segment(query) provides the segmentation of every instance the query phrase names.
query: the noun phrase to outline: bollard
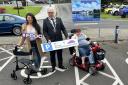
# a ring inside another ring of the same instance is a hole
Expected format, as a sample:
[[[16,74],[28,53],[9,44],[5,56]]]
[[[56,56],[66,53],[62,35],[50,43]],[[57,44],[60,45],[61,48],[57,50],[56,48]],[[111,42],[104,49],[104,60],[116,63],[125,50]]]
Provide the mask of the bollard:
[[[116,26],[115,31],[115,39],[114,43],[118,43],[118,39],[119,33],[119,26]]]

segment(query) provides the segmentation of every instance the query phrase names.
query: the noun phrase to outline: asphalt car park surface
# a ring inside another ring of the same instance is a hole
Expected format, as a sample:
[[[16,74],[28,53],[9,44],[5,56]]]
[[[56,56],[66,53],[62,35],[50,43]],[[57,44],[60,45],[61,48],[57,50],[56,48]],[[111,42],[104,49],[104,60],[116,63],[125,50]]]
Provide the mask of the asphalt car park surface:
[[[127,41],[125,42],[120,42],[119,44],[115,44],[111,42],[105,42],[101,43],[101,46],[107,51],[106,58],[102,61],[105,63],[106,67],[103,71],[98,72],[95,76],[92,76],[86,72],[81,70],[76,67],[73,67],[69,65],[69,60],[71,57],[69,54],[69,53],[68,49],[65,49],[63,53],[64,63],[65,66],[69,68],[65,71],[62,71],[57,68],[55,69],[57,69],[55,73],[50,73],[51,68],[50,67],[49,57],[46,57],[49,59],[46,59],[44,64],[42,65],[49,67],[48,69],[48,73],[46,74],[47,78],[43,75],[36,74],[31,76],[33,81],[31,85],[128,85],[128,80],[127,82],[128,77],[128,73],[127,75],[128,70],[127,57],[128,59],[127,51],[128,47],[127,46]],[[25,73],[22,69],[22,74],[21,71],[17,72],[18,79],[16,80],[11,79],[10,75],[15,67],[15,65],[16,64],[12,63],[15,59],[13,54],[12,53],[12,49],[15,47],[11,45],[5,45],[0,47],[0,85],[24,85],[23,80],[25,77]],[[27,57],[20,57],[23,58],[29,58],[29,56],[25,56]]]

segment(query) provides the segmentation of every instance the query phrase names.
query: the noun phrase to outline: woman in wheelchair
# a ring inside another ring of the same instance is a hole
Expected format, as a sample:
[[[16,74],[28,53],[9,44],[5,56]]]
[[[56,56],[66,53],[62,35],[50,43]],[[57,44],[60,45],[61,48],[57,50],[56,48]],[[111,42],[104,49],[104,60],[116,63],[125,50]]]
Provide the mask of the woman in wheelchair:
[[[78,40],[79,46],[77,47],[75,47],[76,56],[80,56],[82,61],[82,64],[81,64],[84,69],[85,66],[85,58],[88,57],[90,65],[90,66],[94,66],[95,65],[95,61],[92,50],[91,51],[90,43],[91,43],[89,38],[87,38],[87,36],[81,32],[82,31],[78,28],[74,30],[74,33],[72,37],[70,38],[73,39],[77,39]]]

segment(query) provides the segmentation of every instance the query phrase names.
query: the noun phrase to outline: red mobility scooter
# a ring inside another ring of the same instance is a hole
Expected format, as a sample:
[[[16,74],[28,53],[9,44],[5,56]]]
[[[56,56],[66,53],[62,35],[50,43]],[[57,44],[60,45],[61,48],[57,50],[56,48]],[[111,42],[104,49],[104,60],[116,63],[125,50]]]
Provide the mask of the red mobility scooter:
[[[82,61],[80,57],[78,56],[76,56],[75,49],[74,47],[69,48],[70,53],[72,56],[72,58],[70,58],[69,63],[71,66],[76,66],[81,69],[88,72],[92,75],[93,75],[97,73],[97,71],[102,70],[104,70],[105,66],[104,62],[102,61],[105,57],[106,51],[102,48],[101,47],[99,44],[100,43],[95,42],[91,42],[90,46],[93,53],[93,54],[95,61],[95,65],[93,67],[91,66],[90,65],[88,57],[85,58],[85,66],[84,67],[80,64],[82,64]],[[71,30],[71,33],[73,34],[75,31],[75,29]],[[71,35],[69,37],[70,39],[72,35]],[[91,40],[89,38],[86,40]]]

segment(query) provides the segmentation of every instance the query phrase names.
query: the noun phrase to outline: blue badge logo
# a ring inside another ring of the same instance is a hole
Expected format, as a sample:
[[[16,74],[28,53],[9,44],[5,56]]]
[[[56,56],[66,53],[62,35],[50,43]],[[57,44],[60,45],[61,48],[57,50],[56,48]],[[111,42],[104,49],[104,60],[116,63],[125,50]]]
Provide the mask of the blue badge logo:
[[[44,51],[47,52],[49,51],[53,51],[53,47],[52,47],[51,43],[45,43],[47,44],[43,44]]]

